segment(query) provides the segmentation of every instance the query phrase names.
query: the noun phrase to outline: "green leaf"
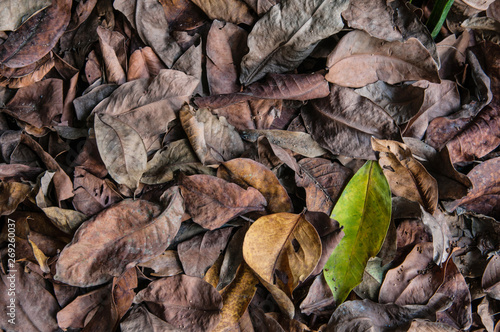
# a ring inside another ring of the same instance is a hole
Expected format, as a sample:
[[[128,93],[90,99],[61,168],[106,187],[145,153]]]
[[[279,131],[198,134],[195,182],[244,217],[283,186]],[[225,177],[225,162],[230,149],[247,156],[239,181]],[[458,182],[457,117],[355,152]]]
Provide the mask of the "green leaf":
[[[452,5],[455,0],[437,0],[434,5],[430,16],[426,24],[428,28],[431,33],[432,38],[436,38],[445,20]]]
[[[345,235],[342,239],[329,258],[323,270],[325,278],[332,291],[336,305],[340,305],[346,298],[351,290],[362,281],[363,273],[370,257],[374,257],[379,251],[385,238],[391,219],[391,193],[390,188],[381,168],[376,161],[368,161],[354,176],[347,185],[332,212],[331,218],[336,219],[343,228]]]

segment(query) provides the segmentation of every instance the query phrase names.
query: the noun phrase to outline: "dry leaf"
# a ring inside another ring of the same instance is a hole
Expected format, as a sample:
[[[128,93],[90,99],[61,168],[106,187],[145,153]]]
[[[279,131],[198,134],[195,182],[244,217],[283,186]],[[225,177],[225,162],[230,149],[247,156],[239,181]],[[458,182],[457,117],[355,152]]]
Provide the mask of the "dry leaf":
[[[3,1],[0,5],[0,31],[11,30],[16,30],[26,19],[30,17],[34,14],[50,5],[51,5],[52,1],[48,0],[31,0],[11,1]]]
[[[17,208],[20,203],[22,203],[31,191],[32,188],[26,184],[15,182],[7,183],[2,181],[0,184],[0,215],[9,215],[13,213]]]
[[[436,83],[440,82],[437,65],[428,50],[417,40],[413,38],[403,42],[398,41],[388,42],[375,38],[362,31],[352,31],[343,37],[334,50],[328,57],[327,64],[329,71],[325,77],[328,81],[342,86],[359,88],[379,80],[392,84],[405,81],[420,80],[426,80]]]
[[[150,78],[158,75],[161,69],[165,69],[165,67],[161,61],[150,47],[146,47],[137,50],[133,52],[130,56],[129,61],[129,67],[127,71],[127,81],[131,81],[137,79],[146,78]]]
[[[244,23],[242,24],[252,25],[255,19],[253,14],[250,9],[244,1],[240,0],[192,0],[192,2],[202,9],[207,15],[211,19],[216,20],[214,19],[224,20],[232,23],[237,24]]]

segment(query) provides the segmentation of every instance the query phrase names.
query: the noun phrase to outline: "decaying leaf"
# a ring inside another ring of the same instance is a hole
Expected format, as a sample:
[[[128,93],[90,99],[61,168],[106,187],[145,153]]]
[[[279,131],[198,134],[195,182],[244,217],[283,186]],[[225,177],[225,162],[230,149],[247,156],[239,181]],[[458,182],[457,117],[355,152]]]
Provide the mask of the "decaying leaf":
[[[331,85],[331,92],[328,97],[311,101],[302,109],[301,114],[307,130],[320,145],[334,154],[338,154],[361,159],[375,159],[375,155],[370,145],[371,137],[400,140],[399,130],[393,119],[381,108],[368,99],[361,96],[350,89],[335,85]]]
[[[344,236],[337,247],[332,252],[323,270],[327,282],[331,289],[337,306],[343,302],[354,287],[361,282],[368,258],[375,256],[381,248],[387,232],[391,218],[391,196],[389,186],[380,166],[375,161],[368,161],[350,180],[332,211],[331,218],[336,219],[343,228]]]
[[[399,142],[384,140],[378,140],[372,137],[372,146],[374,150],[380,153],[380,157],[379,162],[389,183],[391,190],[394,195],[404,197],[410,200],[418,202],[428,211],[432,214],[436,210],[438,202],[438,186],[437,182],[427,171],[422,164],[413,158],[411,151],[407,146]]]
[[[193,4],[194,3],[204,11],[210,19],[214,19],[225,20],[232,23],[237,24],[243,23],[249,25],[253,23],[255,19],[253,14],[250,9],[244,1],[240,0],[192,0]]]
[[[342,29],[343,25],[340,13],[349,5],[347,0],[287,0],[278,5],[272,7],[254,26],[248,37],[249,52],[242,60],[242,72],[240,78],[240,82],[245,85],[255,82],[269,73],[282,73],[295,68],[312,52],[314,47],[319,41],[336,33]]]
[[[11,30],[16,30],[26,19],[30,17],[37,12],[45,8],[51,4],[51,0],[22,0],[17,2],[9,1],[3,1],[0,5],[0,31]]]
[[[188,327],[192,332],[199,332],[210,331],[217,325],[220,320],[221,310],[223,305],[221,295],[212,286],[201,279],[184,275],[172,276],[174,277],[163,278],[150,283],[147,288],[138,293],[133,301],[136,303],[145,302],[146,306],[152,313],[179,329],[184,329]]]
[[[29,185],[21,183],[15,182],[10,183],[6,183],[2,181],[0,184],[0,215],[9,215],[15,211],[20,203],[26,198],[32,189]]]
[[[126,270],[138,264],[149,260],[163,252],[173,239],[179,228],[183,211],[183,201],[179,192],[173,191],[170,202],[164,211],[156,204],[141,200],[125,200],[107,209],[85,223],[79,228],[72,241],[61,253],[56,268],[57,274],[53,277],[68,284],[84,287],[101,284],[121,274]]]
[[[182,194],[186,203],[186,210],[196,223],[208,229],[213,230],[218,228],[237,216],[253,211],[263,211],[267,204],[266,200],[262,194],[253,187],[249,187],[245,190],[236,184],[208,175],[193,175],[188,177],[184,176],[180,176],[180,186]]]
[[[437,65],[428,50],[417,40],[413,38],[403,42],[398,41],[388,42],[375,38],[362,31],[356,30],[343,37],[334,50],[328,57],[327,66],[329,70],[325,77],[328,81],[342,86],[359,88],[379,80],[392,84],[405,81],[420,80],[426,80],[436,83],[440,82]]]
[[[481,282],[482,287],[489,296],[495,299],[500,299],[500,290],[499,283],[500,279],[499,275],[500,267],[500,258],[498,255],[494,255],[490,260],[484,272],[482,279],[482,284]]]

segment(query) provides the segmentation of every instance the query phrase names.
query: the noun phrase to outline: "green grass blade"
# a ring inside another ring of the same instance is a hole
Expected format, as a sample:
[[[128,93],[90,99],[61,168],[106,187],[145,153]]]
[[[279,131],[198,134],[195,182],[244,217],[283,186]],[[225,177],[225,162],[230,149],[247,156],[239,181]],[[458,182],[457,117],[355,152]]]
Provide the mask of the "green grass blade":
[[[434,5],[430,16],[426,24],[428,28],[431,33],[432,38],[435,38],[438,34],[445,20],[452,5],[455,0],[436,0]]]

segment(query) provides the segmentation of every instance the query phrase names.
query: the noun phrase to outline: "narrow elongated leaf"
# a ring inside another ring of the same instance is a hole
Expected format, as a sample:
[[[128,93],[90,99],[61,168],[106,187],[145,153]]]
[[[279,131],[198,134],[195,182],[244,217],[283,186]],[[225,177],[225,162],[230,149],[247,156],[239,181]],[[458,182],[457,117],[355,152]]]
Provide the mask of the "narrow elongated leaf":
[[[411,150],[404,144],[398,142],[386,140],[378,140],[372,137],[372,148],[380,153],[379,163],[384,170],[384,175],[386,176],[394,195],[404,197],[410,200],[418,202],[428,211],[433,214],[436,209],[438,202],[438,187],[437,182],[427,171],[422,164],[417,161],[412,155]]]
[[[103,161],[107,167],[109,173],[117,183],[125,185],[134,190],[138,185],[139,181],[147,167],[147,154],[146,149],[142,140],[138,133],[132,128],[123,122],[114,117],[104,114],[100,115],[96,115],[94,119],[94,126],[96,139],[99,152]]]
[[[169,204],[162,213],[160,206],[144,200],[125,200],[102,212],[82,225],[78,230],[70,244],[64,248],[59,257],[56,268],[57,273],[53,278],[65,283],[82,287],[87,287],[101,284],[111,280],[113,276],[119,276],[128,269],[142,262],[148,261],[162,253],[168,246],[176,234],[180,226],[181,218],[184,212],[183,199],[178,191],[173,191]]]
[[[325,78],[330,82],[344,86],[358,88],[380,80],[392,84],[414,80],[426,80],[436,83],[440,82],[437,65],[428,50],[417,39],[410,39],[404,42],[388,42],[372,37],[366,32],[357,30],[351,32],[343,37],[334,50],[328,57],[327,64],[329,71]]]
[[[340,305],[346,298],[352,289],[361,282],[364,271],[369,258],[375,256],[381,248],[387,232],[391,218],[391,195],[389,186],[381,168],[376,161],[368,161],[354,176],[347,185],[332,212],[331,217],[339,222],[343,226],[344,236],[331,255],[323,270],[326,280],[332,291],[336,304]]]
[[[247,85],[263,77],[268,73],[282,73],[295,68],[311,53],[314,47],[319,41],[336,33],[342,29],[343,25],[340,13],[347,8],[348,0],[285,0],[280,5],[274,6],[255,24],[248,38],[249,53],[242,59],[242,72],[240,79],[242,84]]]
[[[286,191],[272,171],[268,169],[264,166],[250,159],[242,158],[237,158],[223,163],[218,169],[218,177],[235,183],[245,188],[252,187],[258,190],[266,199],[268,204],[266,210],[270,213],[287,212],[291,212],[293,209],[291,201]]]

